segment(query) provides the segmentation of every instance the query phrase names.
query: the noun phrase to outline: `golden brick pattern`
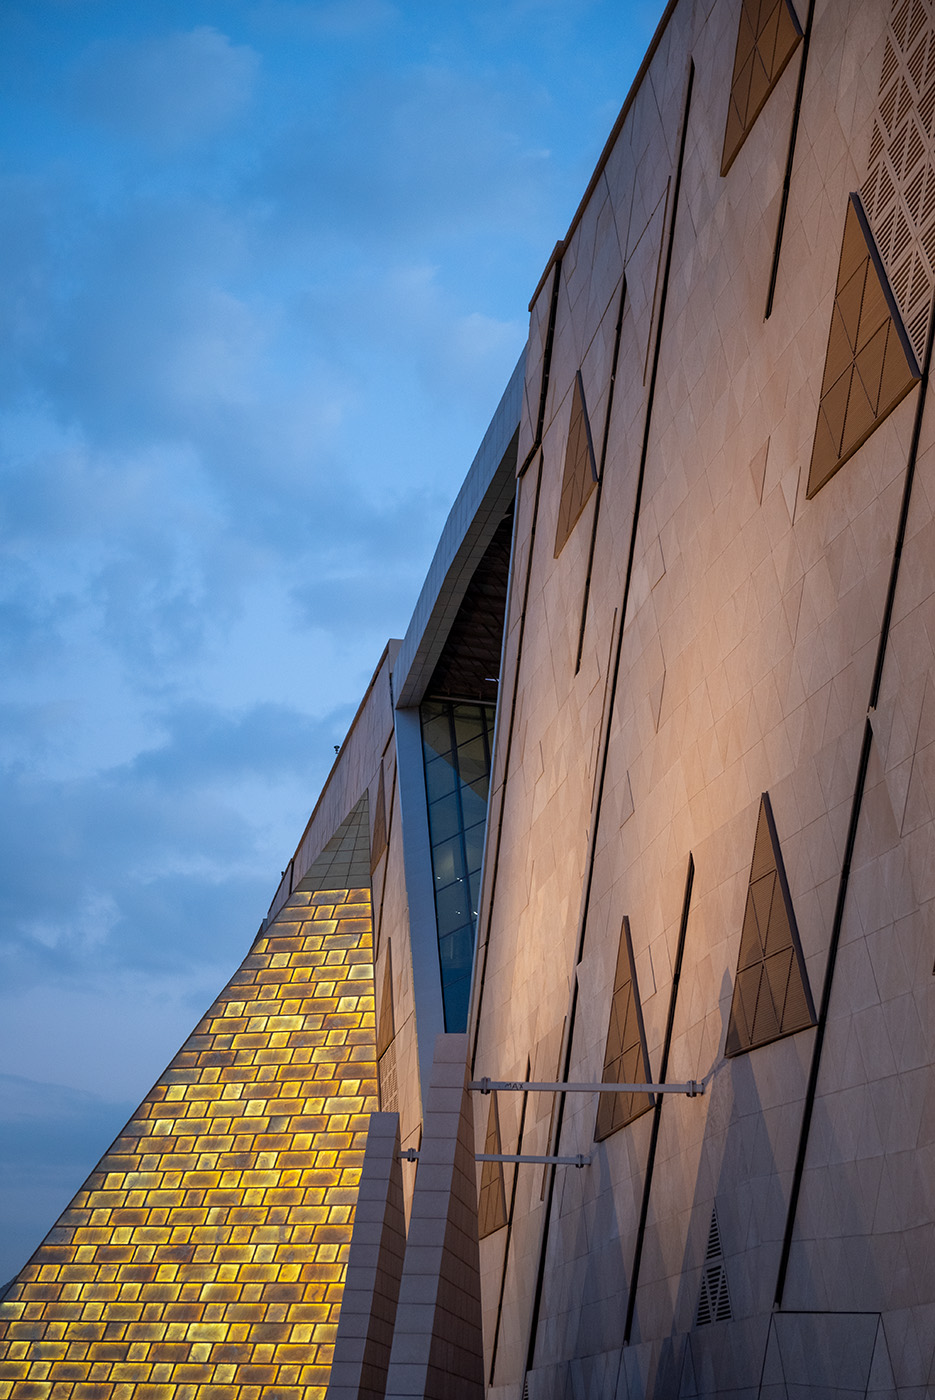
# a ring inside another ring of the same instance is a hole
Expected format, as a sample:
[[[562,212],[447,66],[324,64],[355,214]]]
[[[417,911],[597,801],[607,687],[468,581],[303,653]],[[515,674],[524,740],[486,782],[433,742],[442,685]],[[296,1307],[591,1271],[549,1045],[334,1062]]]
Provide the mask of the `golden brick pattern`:
[[[377,1106],[370,889],[304,890],[295,894],[249,955],[0,1304],[0,1400],[189,1400],[323,1397],[327,1386],[369,1114]]]

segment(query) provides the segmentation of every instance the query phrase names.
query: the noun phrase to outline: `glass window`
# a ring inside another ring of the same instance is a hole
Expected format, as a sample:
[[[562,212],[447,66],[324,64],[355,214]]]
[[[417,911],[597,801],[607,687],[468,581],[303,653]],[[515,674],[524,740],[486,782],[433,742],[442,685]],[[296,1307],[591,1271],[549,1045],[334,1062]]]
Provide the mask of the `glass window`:
[[[435,704],[422,707],[422,729],[424,746],[430,754],[444,755],[450,753],[452,745],[450,720],[446,707]]]
[[[453,719],[456,742],[459,747],[470,741],[482,738],[485,728],[483,713],[483,707],[479,706],[461,704],[453,706]]]
[[[486,821],[487,802],[486,792],[481,796],[474,788],[461,785],[460,796],[464,828]]]
[[[482,861],[485,835],[485,822],[480,822],[464,831],[464,844],[467,872],[475,872],[480,870]]]
[[[450,933],[461,926],[471,921],[470,902],[470,890],[466,880],[460,879],[452,884],[436,890],[435,901],[439,936]]]
[[[428,811],[431,842],[433,847],[461,832],[462,824],[461,809],[456,792],[430,804]]]
[[[438,889],[464,877],[464,856],[461,838],[457,835],[449,841],[439,843],[433,850],[432,854],[435,884]]]
[[[426,788],[435,891],[436,918],[446,1031],[465,1031],[468,1006],[485,832],[495,711],[495,706],[436,700],[424,702],[421,711]]]
[[[427,750],[427,760],[425,766],[427,795],[430,803],[454,791],[458,782],[457,770],[452,764],[449,757],[443,756],[429,759]]]
[[[469,1005],[471,979],[469,975],[443,985],[443,998],[445,1021],[446,1025],[462,1026],[466,1030]]]

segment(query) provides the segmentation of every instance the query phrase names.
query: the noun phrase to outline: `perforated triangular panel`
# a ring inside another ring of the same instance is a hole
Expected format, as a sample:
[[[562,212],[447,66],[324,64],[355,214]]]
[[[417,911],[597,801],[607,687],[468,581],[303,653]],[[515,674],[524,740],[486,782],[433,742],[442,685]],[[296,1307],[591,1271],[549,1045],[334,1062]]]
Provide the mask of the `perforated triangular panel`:
[[[725,1049],[727,1056],[739,1054],[814,1024],[814,1009],[768,794],[762,794],[759,814]]]
[[[732,1314],[726,1272],[722,1256],[722,1248],[716,1206],[712,1210],[696,1320],[696,1327],[732,1319]]]
[[[790,0],[743,0],[740,17],[720,174],[726,175],[758,116],[802,37],[802,32]]]
[[[388,940],[384,968],[380,1000],[378,1006],[377,1033],[377,1057],[381,1057],[387,1050],[395,1035],[395,1024],[393,990],[392,957],[392,940]]]
[[[852,194],[848,204],[807,489],[811,498],[848,459],[918,381],[920,373],[857,194]]]
[[[649,1081],[648,1059],[633,958],[628,919],[624,918],[621,930],[602,1078],[605,1083],[644,1083]],[[638,1093],[605,1093],[600,1095],[594,1139],[601,1140],[649,1109],[654,1102],[653,1095]]]

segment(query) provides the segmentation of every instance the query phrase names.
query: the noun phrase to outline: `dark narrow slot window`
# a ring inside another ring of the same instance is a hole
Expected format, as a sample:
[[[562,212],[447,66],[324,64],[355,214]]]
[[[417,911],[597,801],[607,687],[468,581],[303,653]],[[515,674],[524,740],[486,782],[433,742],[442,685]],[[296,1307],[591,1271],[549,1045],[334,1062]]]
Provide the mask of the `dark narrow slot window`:
[[[444,700],[427,700],[421,706],[424,763],[445,1027],[448,1032],[466,1030],[489,785],[495,711],[494,705]]]

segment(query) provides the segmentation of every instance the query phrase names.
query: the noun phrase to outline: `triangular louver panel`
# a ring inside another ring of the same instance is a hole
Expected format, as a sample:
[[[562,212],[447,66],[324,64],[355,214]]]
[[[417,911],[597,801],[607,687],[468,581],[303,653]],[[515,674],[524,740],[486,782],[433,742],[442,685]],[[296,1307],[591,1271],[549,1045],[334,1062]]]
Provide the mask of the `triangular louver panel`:
[[[813,496],[857,449],[918,381],[920,371],[857,194],[852,194],[848,206],[807,489],[808,498]]]
[[[581,373],[577,371],[575,380],[554,551],[554,557],[558,557],[578,519],[597,481],[597,467],[587,410]]]
[[[732,1319],[732,1314],[726,1272],[723,1260],[716,1206],[712,1213],[695,1326],[699,1326]]]
[[[721,175],[725,176],[802,37],[802,31],[790,0],[743,0],[741,11],[722,156]]]
[[[725,1049],[727,1056],[739,1054],[815,1024],[814,1010],[776,830],[767,793],[762,794]]]
[[[485,1238],[507,1224],[503,1163],[484,1161],[482,1168],[478,1207],[479,1238]],[[495,1091],[491,1096],[484,1150],[485,1154],[501,1154],[502,1149],[497,1096]]]
[[[602,1077],[604,1083],[645,1083],[650,1081],[647,1053],[628,920],[625,916],[622,923]],[[642,1093],[605,1093],[600,1095],[594,1139],[602,1140],[652,1107],[654,1096]]]

